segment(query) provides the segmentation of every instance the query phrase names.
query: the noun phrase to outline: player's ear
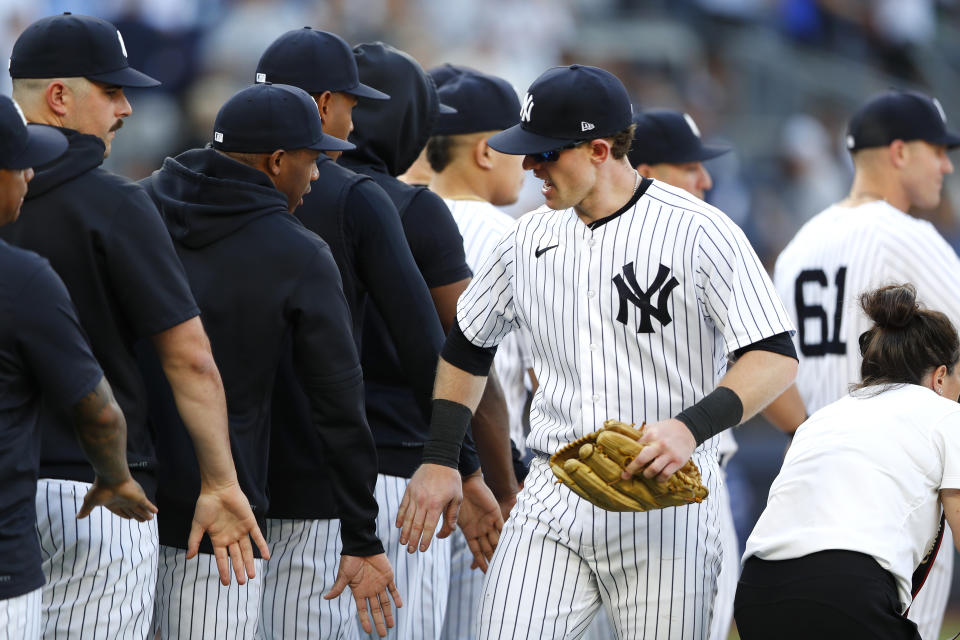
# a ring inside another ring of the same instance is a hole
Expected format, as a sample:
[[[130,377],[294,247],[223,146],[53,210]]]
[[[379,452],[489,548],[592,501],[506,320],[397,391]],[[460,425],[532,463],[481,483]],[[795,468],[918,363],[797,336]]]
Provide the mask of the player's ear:
[[[282,166],[287,159],[286,152],[282,149],[277,149],[266,158],[266,169],[265,169],[269,176],[274,177],[279,176],[282,170]]]
[[[595,163],[599,164],[607,160],[611,154],[611,144],[609,140],[603,139],[595,139],[590,142],[589,148],[591,159]]]
[[[897,139],[889,144],[887,148],[889,159],[892,165],[897,168],[901,168],[908,164],[909,154],[909,147],[903,140]]]
[[[331,91],[326,91],[319,94],[314,94],[314,98],[318,106],[318,109],[322,118],[327,115],[330,101],[333,95]]]
[[[474,145],[474,160],[477,165],[483,169],[488,170],[493,169],[493,163],[492,150],[487,143],[488,137],[480,137]]]
[[[44,92],[44,98],[49,109],[58,116],[63,117],[67,115],[70,109],[71,104],[75,101],[76,97],[68,86],[62,80],[52,80],[47,86]]]

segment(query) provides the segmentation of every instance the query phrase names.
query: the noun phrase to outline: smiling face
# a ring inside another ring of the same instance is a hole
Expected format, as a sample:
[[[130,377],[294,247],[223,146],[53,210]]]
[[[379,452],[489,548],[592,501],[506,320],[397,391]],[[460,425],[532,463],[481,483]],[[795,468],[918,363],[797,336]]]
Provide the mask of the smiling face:
[[[560,210],[578,205],[589,196],[595,183],[595,165],[591,162],[590,145],[582,145],[561,151],[556,161],[543,161],[539,157],[528,155],[523,158],[523,169],[532,170],[535,177],[543,181],[541,191],[547,204],[551,209]]]

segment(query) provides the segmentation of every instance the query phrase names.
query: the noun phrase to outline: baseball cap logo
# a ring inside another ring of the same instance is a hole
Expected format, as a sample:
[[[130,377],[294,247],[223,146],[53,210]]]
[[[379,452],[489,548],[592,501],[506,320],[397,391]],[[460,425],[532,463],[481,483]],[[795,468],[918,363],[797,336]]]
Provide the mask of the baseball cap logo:
[[[688,113],[684,113],[683,116],[690,129],[698,138],[702,137],[698,127],[692,117]]]
[[[581,131],[584,132],[589,131],[595,129],[595,125],[594,124],[589,122],[581,121]]]
[[[117,34],[118,40],[120,44],[122,53],[125,58],[129,57],[128,56],[124,41],[121,34],[118,29]]]
[[[266,74],[264,73],[256,73],[255,82],[258,83],[265,83],[266,81]]]
[[[530,122],[532,111],[534,104],[533,96],[529,93],[526,93],[522,106],[521,105],[520,118],[521,122]]]
[[[223,141],[223,135],[220,131],[215,131],[214,134],[214,138],[215,142],[222,143]]]
[[[938,112],[943,122],[946,123],[947,119],[945,112],[940,102],[937,98],[932,98],[932,101]]]

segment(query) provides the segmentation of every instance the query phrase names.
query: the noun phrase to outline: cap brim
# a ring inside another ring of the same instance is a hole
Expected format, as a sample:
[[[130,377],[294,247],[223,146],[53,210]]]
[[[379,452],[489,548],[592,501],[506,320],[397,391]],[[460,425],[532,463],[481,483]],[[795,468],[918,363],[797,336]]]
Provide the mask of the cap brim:
[[[360,83],[355,87],[344,91],[344,92],[354,96],[378,100],[389,100],[391,97],[387,94],[362,83]]]
[[[321,134],[321,138],[315,143],[306,148],[319,151],[346,151],[356,149],[355,145],[351,143],[327,134]]]
[[[439,103],[439,114],[445,114],[450,115],[458,113],[457,109],[449,105],[443,103]]]
[[[8,161],[5,169],[25,169],[44,165],[58,158],[66,151],[68,144],[67,138],[58,130],[49,126],[36,124],[27,124],[28,138],[26,147],[18,156]]]
[[[572,139],[554,138],[537,134],[524,130],[521,125],[517,124],[488,138],[487,144],[497,151],[511,155],[528,155],[546,152],[576,141]]]
[[[131,67],[128,67],[114,71],[86,76],[88,79],[123,87],[143,88],[159,86],[161,82]]]
[[[945,140],[943,144],[949,149],[960,147],[960,135],[952,132],[948,131],[945,136]]]
[[[717,145],[705,145],[701,147],[700,152],[696,161],[703,161],[711,159],[727,153],[732,150],[733,147]]]

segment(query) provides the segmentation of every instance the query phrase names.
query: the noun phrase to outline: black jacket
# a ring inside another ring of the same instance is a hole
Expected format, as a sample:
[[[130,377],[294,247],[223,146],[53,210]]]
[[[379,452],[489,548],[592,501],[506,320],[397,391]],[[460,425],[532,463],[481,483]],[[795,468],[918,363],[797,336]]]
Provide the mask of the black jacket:
[[[428,420],[437,359],[443,340],[442,328],[429,292],[407,244],[396,208],[388,196],[369,177],[353,172],[322,155],[318,161],[319,178],[294,214],[307,228],[316,233],[328,243],[340,272],[345,296],[352,315],[354,337],[359,349],[363,316],[368,294],[386,321],[386,327],[424,420]],[[337,517],[336,505],[328,486],[313,487],[302,482],[303,477],[323,469],[323,446],[314,431],[302,427],[310,422],[309,402],[301,390],[288,352],[280,364],[274,391],[273,416],[274,428],[271,433],[269,483],[271,498],[269,517],[286,518],[327,519]],[[397,466],[395,458],[379,456],[380,470],[388,474]]]
[[[37,169],[18,220],[0,230],[0,236],[12,244],[34,251],[45,257],[66,285],[94,354],[101,365],[127,421],[127,458],[134,475],[151,497],[155,486],[155,457],[147,415],[147,396],[133,350],[136,340],[157,334],[199,315],[182,267],[155,206],[138,184],[102,169],[105,146],[99,138],[62,128],[70,143],[66,153],[50,164]],[[95,475],[77,443],[68,409],[45,404],[41,413],[42,435],[40,477],[92,482]]]
[[[327,245],[288,213],[286,199],[263,173],[208,148],[192,150],[170,159],[144,183],[160,209],[196,297],[226,391],[232,450],[240,482],[259,519],[264,517],[268,506],[267,473],[271,407],[274,378],[282,354],[292,349],[295,370],[311,406],[313,425],[327,451],[334,494],[338,503],[345,554],[365,556],[383,552],[375,533],[377,506],[372,494],[376,478],[376,458],[372,437],[364,419],[361,370],[337,270]],[[168,389],[161,389],[163,421],[159,430],[160,483],[158,508],[165,514],[159,521],[161,543],[184,548],[199,487],[199,475],[187,434],[172,408]],[[301,478],[304,484],[318,483],[316,476]]]
[[[405,235],[418,267],[428,287],[433,288],[450,284],[470,277],[459,229],[441,198],[423,187],[410,186],[394,178],[408,169],[425,145],[439,111],[439,98],[432,80],[415,61],[406,54],[381,43],[359,45],[354,50],[362,82],[375,86],[392,95],[389,101],[361,100],[353,111],[354,131],[349,139],[358,148],[343,155],[340,161],[348,168],[371,177],[392,199],[400,215]],[[376,437],[382,473],[409,477],[419,464],[423,445],[429,436],[429,425],[419,410],[384,320],[376,310],[368,307],[365,312],[361,356],[365,378],[368,419]],[[461,472],[469,473],[480,467],[472,442],[468,440],[461,456]]]

